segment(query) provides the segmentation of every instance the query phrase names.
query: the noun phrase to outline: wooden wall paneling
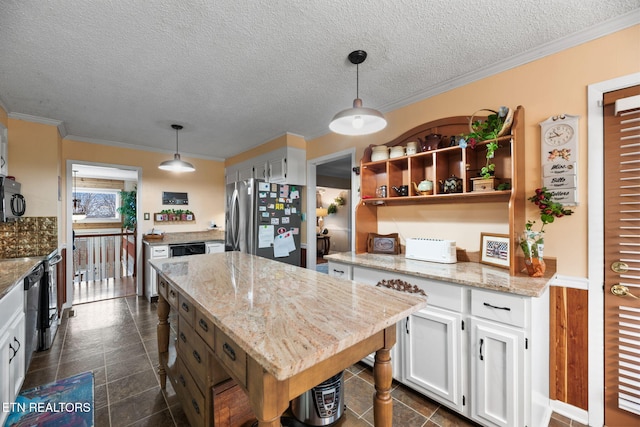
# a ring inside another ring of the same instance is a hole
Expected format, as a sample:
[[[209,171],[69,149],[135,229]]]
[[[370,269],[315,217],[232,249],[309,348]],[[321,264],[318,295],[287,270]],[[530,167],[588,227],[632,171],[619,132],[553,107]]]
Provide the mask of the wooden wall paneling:
[[[584,325],[588,325],[588,291],[584,290],[560,287],[551,287],[550,292],[550,372],[550,399],[558,400],[588,411],[588,328]]]

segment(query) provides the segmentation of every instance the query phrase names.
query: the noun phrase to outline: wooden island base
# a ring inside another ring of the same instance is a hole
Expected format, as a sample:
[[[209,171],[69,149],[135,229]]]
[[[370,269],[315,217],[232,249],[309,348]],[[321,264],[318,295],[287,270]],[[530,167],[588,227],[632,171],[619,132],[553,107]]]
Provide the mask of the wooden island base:
[[[341,352],[290,378],[279,380],[264,370],[260,364],[243,352],[245,364],[239,365],[233,363],[242,358],[239,353],[233,353],[240,348],[225,336],[226,342],[219,347],[217,343],[212,347],[206,346],[207,356],[215,359],[214,367],[222,366],[228,375],[232,377],[246,392],[254,415],[258,420],[259,427],[281,427],[280,417],[287,409],[291,400],[375,351],[376,353],[373,371],[376,391],[373,396],[374,422],[376,427],[392,427],[392,400],[391,396],[392,372],[390,350],[396,341],[396,326],[393,325],[365,339],[359,343]],[[161,292],[158,301],[158,321],[157,332],[159,359],[158,372],[162,389],[166,387],[167,374],[171,375],[173,371],[167,364],[169,363],[170,326],[168,318],[172,306],[180,312],[178,334],[189,331],[180,331],[188,326],[193,331],[200,333],[183,319],[182,313],[175,304],[170,304]],[[185,407],[185,412],[193,425],[198,425],[200,411],[213,410],[213,403],[209,402],[202,408],[194,403],[198,415],[193,408]],[[208,388],[213,377],[220,377],[219,373],[206,371],[205,378]],[[200,425],[213,425],[213,414],[204,414],[203,419],[207,422]],[[176,389],[184,408],[190,397],[180,396],[181,391],[179,387]],[[177,346],[181,346],[181,339],[177,338]],[[216,348],[223,348],[223,352],[216,352]],[[177,381],[184,381],[183,373]],[[203,359],[203,355],[198,354],[196,358]],[[178,292],[172,288],[170,292]],[[175,298],[176,302],[181,299]]]

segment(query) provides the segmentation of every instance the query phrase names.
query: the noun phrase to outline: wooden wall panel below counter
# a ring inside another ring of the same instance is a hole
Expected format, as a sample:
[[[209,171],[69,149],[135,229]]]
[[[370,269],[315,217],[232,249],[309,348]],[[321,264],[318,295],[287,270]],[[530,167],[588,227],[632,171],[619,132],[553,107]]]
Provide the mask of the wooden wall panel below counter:
[[[588,411],[588,290],[559,287],[550,287],[550,398],[572,405]]]

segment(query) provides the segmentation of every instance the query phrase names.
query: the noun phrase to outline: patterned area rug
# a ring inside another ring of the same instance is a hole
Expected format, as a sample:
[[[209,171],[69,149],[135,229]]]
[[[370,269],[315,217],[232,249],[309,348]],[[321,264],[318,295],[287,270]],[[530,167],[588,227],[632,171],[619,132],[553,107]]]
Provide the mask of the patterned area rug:
[[[86,372],[71,377],[24,391],[20,394],[11,408],[11,412],[5,423],[6,427],[40,426],[53,427],[71,426],[76,427],[92,427],[94,423],[93,407],[94,403],[94,380],[92,372]]]
[[[316,267],[316,271],[322,273],[328,274],[328,263],[324,263],[322,264],[317,264]]]

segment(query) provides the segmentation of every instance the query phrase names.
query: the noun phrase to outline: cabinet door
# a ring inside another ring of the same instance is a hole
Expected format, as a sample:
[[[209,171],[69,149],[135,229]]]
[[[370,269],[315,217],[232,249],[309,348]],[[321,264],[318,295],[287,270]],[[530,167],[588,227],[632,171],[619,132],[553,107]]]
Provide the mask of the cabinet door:
[[[9,349],[10,328],[2,325],[0,331],[0,404],[5,403],[12,403],[11,395],[10,376],[10,366],[9,362],[10,356],[14,353]],[[9,411],[0,410],[0,425],[4,426],[5,418],[9,415]],[[11,340],[13,340],[13,336],[11,333]]]
[[[404,374],[404,383],[453,409],[463,412],[462,369],[462,358],[461,354],[462,340],[462,321],[461,314],[435,308],[429,307],[411,315],[403,332]]]
[[[286,183],[287,169],[287,162],[286,158],[278,158],[268,162],[269,180],[271,182],[282,183]]]
[[[522,330],[472,318],[471,349],[471,380],[472,412],[471,417],[484,425],[509,427],[520,426],[525,426],[525,407],[524,378],[525,336]]]
[[[10,350],[9,365],[10,395],[10,401],[13,402],[19,393],[25,378],[25,315],[21,310],[11,323],[8,346]]]
[[[253,165],[246,165],[248,166],[241,167],[239,168],[238,173],[238,181],[242,181],[254,178],[254,169]]]

